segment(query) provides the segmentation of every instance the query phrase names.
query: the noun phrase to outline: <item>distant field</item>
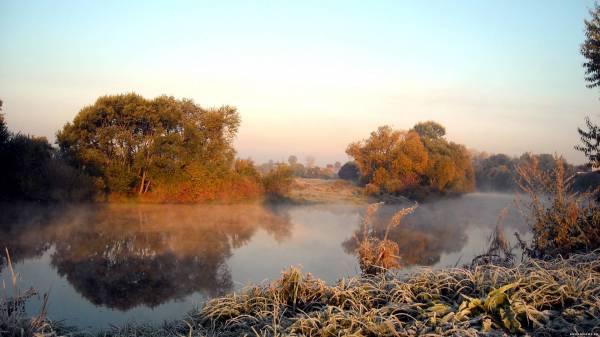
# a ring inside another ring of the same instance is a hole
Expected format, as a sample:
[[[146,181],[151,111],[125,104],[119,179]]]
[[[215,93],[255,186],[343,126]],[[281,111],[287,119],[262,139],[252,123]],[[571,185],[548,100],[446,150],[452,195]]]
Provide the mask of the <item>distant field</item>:
[[[292,200],[300,202],[329,203],[342,203],[346,202],[355,203],[364,203],[368,201],[361,188],[358,187],[347,181],[339,179],[318,179],[296,178],[289,195]]]

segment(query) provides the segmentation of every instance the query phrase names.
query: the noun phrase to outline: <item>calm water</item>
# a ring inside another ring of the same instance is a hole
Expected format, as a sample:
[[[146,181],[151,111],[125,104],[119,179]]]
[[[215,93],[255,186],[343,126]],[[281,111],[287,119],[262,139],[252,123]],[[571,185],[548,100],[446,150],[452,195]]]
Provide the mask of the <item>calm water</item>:
[[[354,233],[360,230],[360,222],[365,206],[347,205],[280,206],[240,205],[189,206],[185,205],[97,205],[55,208],[22,205],[2,208],[0,218],[0,247],[8,247],[19,276],[18,284],[21,289],[32,287],[50,293],[49,314],[52,319],[83,327],[99,327],[131,321],[144,322],[178,318],[210,297],[236,290],[249,283],[262,282],[276,278],[286,266],[295,265],[331,283],[341,278],[359,273],[357,260],[353,253],[355,245]],[[407,270],[422,265],[440,267],[464,263],[484,251],[501,209],[512,204],[513,197],[509,195],[476,193],[460,198],[422,205],[389,235],[400,245],[402,260]],[[523,222],[513,210],[502,220],[509,239],[516,230],[528,237]],[[0,277],[6,285],[5,293],[12,294],[10,275],[5,259],[0,259]],[[382,226],[398,207],[384,207],[375,221]],[[33,313],[38,304],[35,300],[27,307]]]

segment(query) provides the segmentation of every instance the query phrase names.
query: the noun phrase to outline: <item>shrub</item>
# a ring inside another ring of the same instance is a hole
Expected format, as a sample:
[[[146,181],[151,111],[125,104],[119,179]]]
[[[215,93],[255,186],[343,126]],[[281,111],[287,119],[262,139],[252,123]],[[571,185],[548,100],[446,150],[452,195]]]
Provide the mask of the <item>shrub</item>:
[[[355,163],[350,161],[346,163],[342,166],[338,172],[339,179],[340,178],[346,180],[354,181],[358,181],[360,177],[360,172],[358,167]]]
[[[517,168],[517,184],[528,196],[528,200],[522,200],[520,204],[526,207],[534,238],[530,247],[525,249],[532,255],[543,257],[555,256],[557,254],[567,255],[580,251],[587,251],[600,248],[600,208],[594,200],[587,194],[579,195],[570,192],[569,183],[565,175],[565,168],[561,157],[555,157],[554,171],[541,170],[538,158],[534,156],[529,156],[528,160],[521,163]]]
[[[278,164],[269,173],[265,174],[262,178],[262,182],[264,190],[268,197],[275,198],[279,198],[283,197],[290,191],[293,181],[293,172],[287,164]]]

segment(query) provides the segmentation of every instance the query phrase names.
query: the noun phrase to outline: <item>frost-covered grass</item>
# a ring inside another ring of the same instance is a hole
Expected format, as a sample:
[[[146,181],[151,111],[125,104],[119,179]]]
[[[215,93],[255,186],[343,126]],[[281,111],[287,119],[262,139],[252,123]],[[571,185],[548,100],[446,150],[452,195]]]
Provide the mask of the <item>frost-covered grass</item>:
[[[422,269],[406,276],[390,273],[367,277],[358,277],[340,280],[336,285],[328,285],[294,267],[284,271],[279,279],[267,284],[250,286],[239,292],[213,299],[181,320],[157,325],[130,325],[94,333],[101,336],[405,336],[428,335],[434,336],[521,335],[562,335],[574,332],[600,333],[600,251],[549,260],[529,259],[513,267],[486,265],[438,270]],[[61,334],[59,329],[53,332],[44,324],[45,333],[31,329],[30,336],[56,336]],[[91,336],[91,333],[67,331],[63,335]]]

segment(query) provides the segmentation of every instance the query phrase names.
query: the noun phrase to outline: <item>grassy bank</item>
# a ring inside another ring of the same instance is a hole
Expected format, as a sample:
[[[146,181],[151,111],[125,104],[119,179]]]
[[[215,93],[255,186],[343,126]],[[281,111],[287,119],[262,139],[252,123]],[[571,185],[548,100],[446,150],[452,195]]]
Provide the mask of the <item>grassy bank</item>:
[[[343,203],[362,204],[367,203],[367,198],[362,189],[348,181],[337,179],[322,179],[300,178],[295,178],[293,183],[287,196],[292,202],[299,203]]]
[[[547,261],[531,259],[512,267],[485,265],[439,270],[423,269],[409,275],[388,274],[365,278],[358,277],[340,280],[336,285],[330,286],[319,280],[294,268],[284,271],[279,279],[268,284],[250,286],[240,292],[214,299],[179,321],[147,326],[131,325],[93,333],[102,336],[407,336],[428,335],[435,336],[520,335],[524,334],[539,336],[567,335],[574,332],[600,333],[600,251]],[[88,336],[92,334],[51,328],[52,324],[41,324],[39,317],[7,320],[8,307],[6,300],[2,306],[2,320],[16,324],[9,336],[21,336],[21,330],[16,325],[30,327],[30,322],[37,322],[35,328],[23,330],[25,335],[46,336]],[[0,328],[6,333],[12,328],[2,324]]]

